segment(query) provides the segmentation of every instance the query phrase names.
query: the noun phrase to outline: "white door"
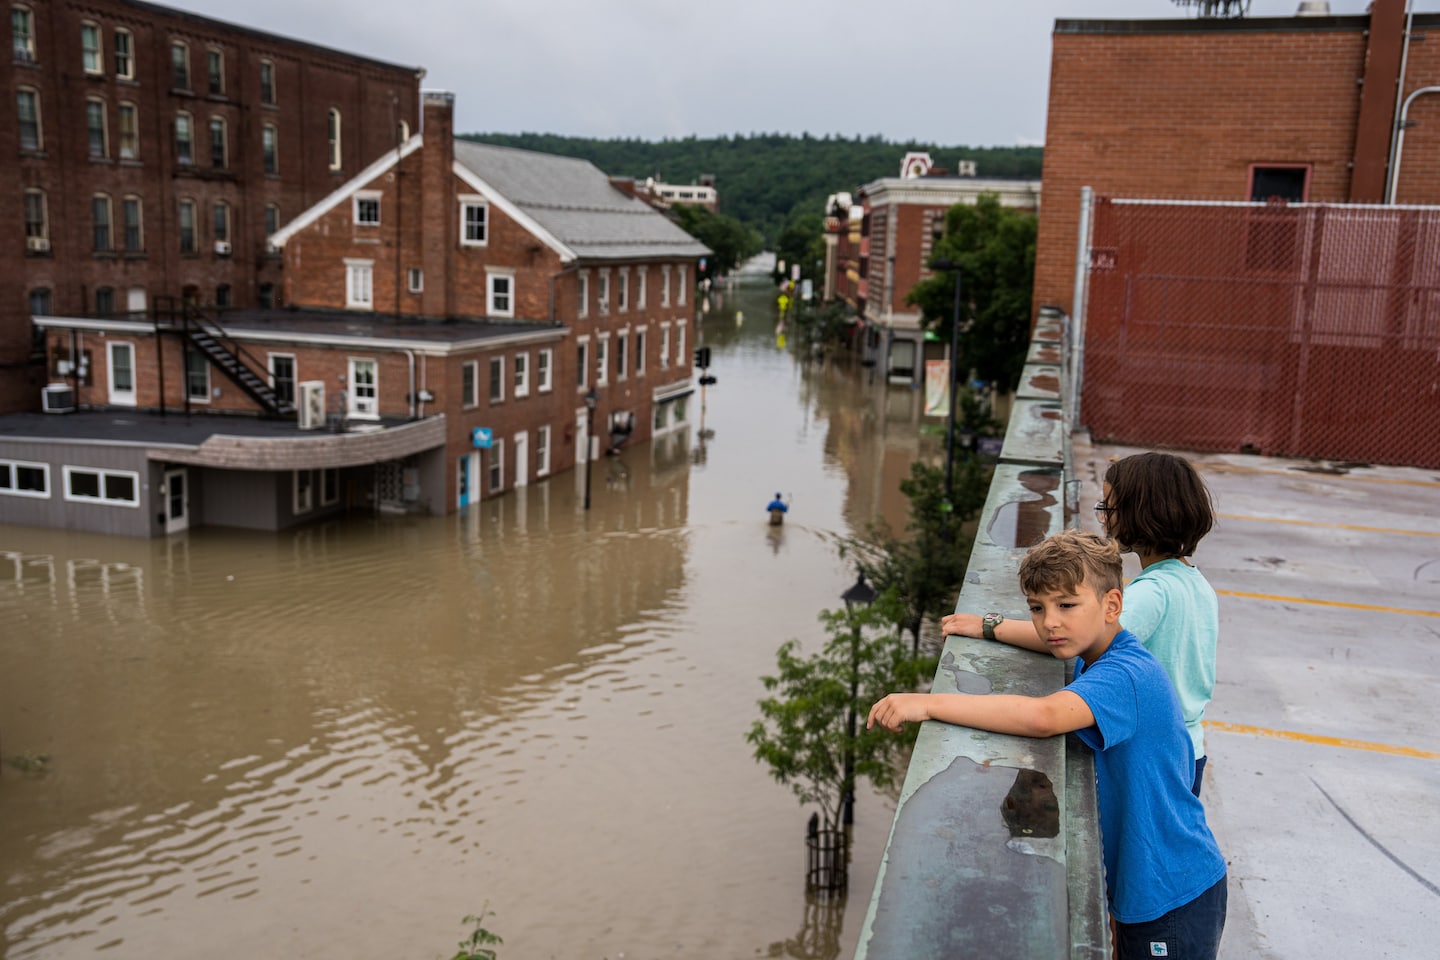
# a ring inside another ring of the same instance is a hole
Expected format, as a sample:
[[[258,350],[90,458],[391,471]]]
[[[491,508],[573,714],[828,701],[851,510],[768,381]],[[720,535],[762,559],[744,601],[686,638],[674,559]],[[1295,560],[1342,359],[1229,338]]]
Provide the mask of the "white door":
[[[136,402],[134,347],[133,343],[112,341],[108,343],[108,387],[109,403],[117,405],[134,406]]]
[[[184,467],[165,471],[164,478],[163,495],[165,499],[165,530],[167,534],[188,530],[188,471]]]
[[[515,462],[514,487],[525,487],[528,483],[529,466],[528,459],[528,433],[521,432],[514,435],[514,452]]]

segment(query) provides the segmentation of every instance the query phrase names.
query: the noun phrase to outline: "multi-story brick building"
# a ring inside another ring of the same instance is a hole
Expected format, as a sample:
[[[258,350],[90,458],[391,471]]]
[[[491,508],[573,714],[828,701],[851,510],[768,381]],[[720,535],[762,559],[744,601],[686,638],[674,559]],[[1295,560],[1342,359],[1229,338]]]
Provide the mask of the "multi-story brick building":
[[[1407,35],[1404,0],[1376,0],[1367,15],[1270,18],[1139,20],[1059,20],[1055,23],[1043,177],[1044,209],[1039,219],[1034,304],[1072,309],[1082,186],[1111,197],[1247,201],[1271,198],[1324,202],[1440,204],[1440,96],[1422,95],[1413,100],[1406,115],[1402,150],[1392,170],[1393,135],[1403,101],[1440,81],[1440,47],[1431,40],[1440,28],[1440,14],[1416,14]]]
[[[15,0],[9,4],[11,67],[0,71],[0,155],[13,158],[0,166],[0,411],[35,408],[39,403],[42,369],[34,361],[30,316],[112,316],[143,313],[157,296],[183,296],[209,305],[262,306],[278,301],[281,262],[265,242],[270,234],[407,137],[417,120],[420,71],[132,0]]]

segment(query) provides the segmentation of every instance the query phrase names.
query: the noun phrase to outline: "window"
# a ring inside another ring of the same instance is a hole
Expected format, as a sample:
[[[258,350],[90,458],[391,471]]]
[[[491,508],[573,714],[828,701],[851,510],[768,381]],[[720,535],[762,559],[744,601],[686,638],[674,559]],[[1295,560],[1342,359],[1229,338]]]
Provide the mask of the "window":
[[[504,385],[505,381],[504,360],[503,356],[490,357],[489,364],[489,400],[493,405],[504,401]]]
[[[589,276],[588,271],[580,271],[577,275],[577,317],[588,317],[589,309]]]
[[[220,117],[212,117],[209,122],[209,126],[211,153],[211,164],[213,169],[224,169],[228,166],[227,132],[226,121]]]
[[[423,292],[423,270],[419,268],[409,268],[407,271],[407,288],[410,293],[419,293]]]
[[[278,137],[277,128],[269,123],[262,126],[262,150],[263,172],[268,175],[274,175],[278,173],[278,158],[277,149]]]
[[[615,353],[616,379],[621,380],[627,379],[628,374],[629,344],[629,331],[621,331],[617,337],[617,347]]]
[[[114,290],[110,287],[100,287],[95,290],[94,309],[97,316],[108,316],[114,313]]]
[[[207,52],[207,69],[209,93],[213,95],[224,94],[224,56],[221,50],[210,48]]]
[[[1307,200],[1309,167],[1305,165],[1286,165],[1268,166],[1256,165],[1251,167],[1250,201],[1255,202],[1266,202],[1277,199],[1295,203]]]
[[[489,316],[510,317],[514,315],[512,290],[513,280],[513,275],[494,272],[487,272],[488,288],[488,312]]]
[[[617,296],[617,304],[619,312],[627,312],[629,305],[629,273],[628,269],[621,269],[618,276],[619,282]]]
[[[647,280],[648,266],[642,265],[637,268],[638,279],[637,302],[637,309],[644,310],[647,306]]]
[[[87,21],[81,23],[82,59],[82,64],[85,74],[103,74],[103,57],[101,49],[101,29],[98,24]]]
[[[110,404],[132,406],[136,405],[136,389],[134,369],[134,347],[132,343],[112,341],[107,342],[108,399]]]
[[[40,105],[38,93],[32,89],[22,87],[17,89],[17,112],[19,131],[19,145],[21,150],[30,151],[40,151],[43,146]]]
[[[48,316],[52,313],[51,292],[48,288],[39,288],[30,291],[29,298],[30,312],[32,316]]]
[[[143,207],[141,199],[135,196],[128,196],[122,199],[123,246],[126,253],[139,253],[144,251],[143,222]]]
[[[381,194],[377,191],[365,191],[355,194],[353,214],[355,224],[365,226],[377,226],[381,223],[380,214],[380,208]]]
[[[112,212],[111,200],[109,196],[104,194],[96,194],[92,199],[93,251],[98,252],[109,252],[114,250],[111,216]]]
[[[205,355],[187,344],[184,357],[186,392],[187,398],[193,402],[209,403],[210,398],[210,363]]]
[[[408,123],[404,120],[400,120],[397,127],[397,134],[398,142],[403,143],[409,140],[410,136],[410,129]]]
[[[536,433],[536,477],[546,476],[550,471],[550,448],[551,428],[549,424],[538,426]]]
[[[537,388],[540,393],[549,393],[552,389],[553,350],[549,348],[539,350],[537,357]]]
[[[602,316],[610,314],[610,273],[608,269],[601,269],[599,273],[598,300],[598,311]]]
[[[265,207],[264,214],[264,234],[267,241],[279,229],[280,213],[278,205],[274,204],[269,204]]]
[[[462,406],[468,408],[475,407],[479,405],[478,361],[470,361],[463,364],[462,369],[462,382],[461,386]]]
[[[221,201],[214,204],[212,210],[212,219],[214,239],[217,245],[216,250],[218,254],[225,251],[219,244],[228,244],[230,240],[230,209],[228,203]]]
[[[478,198],[461,198],[461,245],[483,245],[487,242],[488,212],[488,204]]]
[[[133,79],[135,75],[133,53],[133,39],[130,31],[118,27],[114,32],[114,57],[116,76],[122,79]]]
[[[127,292],[127,298],[126,311],[132,313],[144,313],[147,307],[146,291],[143,286],[132,286]]]
[[[47,241],[45,244],[27,244],[27,249],[34,250],[41,247],[48,247],[48,218],[46,196],[43,191],[34,188],[25,190],[24,199],[25,234],[27,241],[32,239]]]
[[[266,60],[260,60],[259,67],[260,99],[263,104],[272,105],[276,103],[275,73],[273,62]]]
[[[295,403],[296,361],[294,355],[272,353],[267,357],[271,388],[279,402]]]
[[[257,305],[262,309],[273,309],[275,305],[274,284],[269,282],[260,284],[257,290]]]
[[[192,118],[188,113],[179,112],[175,120],[175,134],[176,156],[177,163],[184,165],[189,165],[193,163],[193,139]]]
[[[496,438],[493,442],[493,447],[488,451],[489,485],[491,492],[499,492],[504,487],[504,472],[503,468],[504,458],[503,452],[504,448],[504,440]]]
[[[139,473],[131,471],[109,470],[64,466],[64,499],[68,501],[87,502],[138,507]]]
[[[135,160],[138,156],[138,111],[135,103],[125,102],[119,102],[117,109],[119,138],[118,145],[118,152],[121,160]]]
[[[178,229],[179,249],[181,254],[194,254],[196,250],[196,210],[194,201],[186,199],[179,202],[178,209]]]
[[[678,365],[683,367],[687,356],[686,349],[686,329],[683,321],[679,321],[676,325],[677,346],[676,355],[678,359]]]
[[[580,338],[577,342],[577,376],[578,388],[582,390],[588,387],[589,381],[589,343],[588,338]]]
[[[108,157],[108,147],[105,102],[98,98],[88,98],[86,102],[86,116],[88,156],[93,159],[104,159]]]
[[[13,58],[17,61],[26,62],[34,61],[36,48],[34,29],[34,19],[32,11],[27,7],[16,5],[11,9]]]
[[[345,262],[347,275],[346,304],[347,308],[373,309],[373,260],[358,260],[346,258]]]
[[[320,471],[321,479],[321,506],[331,506],[337,503],[339,499],[339,489],[338,484],[339,470],[334,468],[324,468]]]
[[[171,48],[172,88],[188,91],[190,86],[189,75],[189,49],[187,44],[181,41],[173,41]]]
[[[666,264],[661,267],[661,308],[667,308],[671,305],[670,284],[670,274],[671,270],[670,265]]]
[[[659,363],[660,369],[665,370],[669,368],[670,364],[670,325],[667,323],[662,323],[660,327],[660,340]]]
[[[636,330],[635,339],[635,359],[634,363],[635,373],[637,377],[645,375],[645,367],[646,327],[641,327]]]
[[[372,359],[350,359],[349,364],[349,415],[356,418],[378,419],[378,374],[377,363]]]
[[[607,386],[609,379],[609,334],[600,334],[597,340],[596,367],[596,386]]]
[[[297,515],[310,512],[313,508],[314,487],[312,470],[306,469],[293,471],[293,513]]]
[[[0,460],[0,495],[21,496],[39,498],[49,498],[49,464],[20,461]]]
[[[678,268],[678,282],[677,286],[678,302],[679,306],[685,306],[687,302],[687,291],[688,287],[687,276],[687,266],[681,264]]]
[[[327,130],[328,151],[329,161],[328,165],[330,170],[337,171],[342,168],[342,123],[340,110],[332,108],[328,111]]]
[[[529,353],[517,353],[514,357],[514,395],[517,398],[529,396]]]

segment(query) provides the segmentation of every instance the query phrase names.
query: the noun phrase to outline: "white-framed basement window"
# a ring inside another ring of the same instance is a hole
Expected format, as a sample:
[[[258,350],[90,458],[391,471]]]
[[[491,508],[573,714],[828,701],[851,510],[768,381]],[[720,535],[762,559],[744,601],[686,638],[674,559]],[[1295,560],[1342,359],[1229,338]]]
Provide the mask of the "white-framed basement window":
[[[139,507],[139,472],[69,466],[62,467],[64,480],[63,494],[66,501],[95,503],[131,507]]]

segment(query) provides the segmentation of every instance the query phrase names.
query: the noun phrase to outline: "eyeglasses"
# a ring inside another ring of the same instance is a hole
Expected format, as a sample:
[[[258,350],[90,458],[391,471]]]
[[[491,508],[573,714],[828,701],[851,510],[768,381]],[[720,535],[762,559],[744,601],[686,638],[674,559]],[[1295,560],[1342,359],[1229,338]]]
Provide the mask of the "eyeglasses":
[[[1115,508],[1102,500],[1098,502],[1094,505],[1094,510],[1096,514],[1103,515],[1113,512]]]

